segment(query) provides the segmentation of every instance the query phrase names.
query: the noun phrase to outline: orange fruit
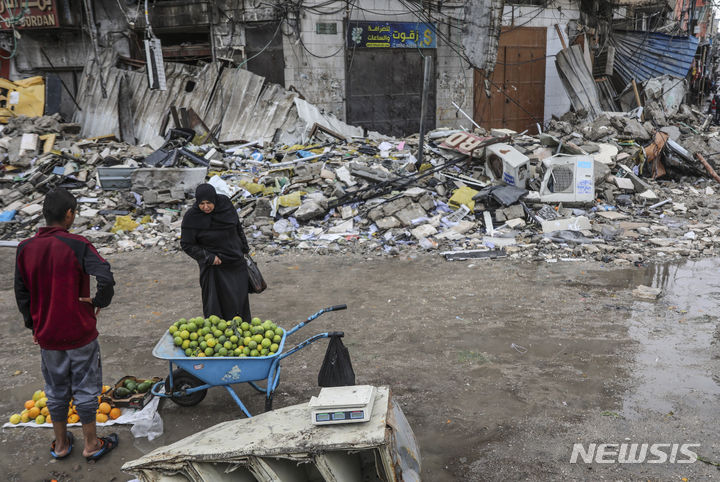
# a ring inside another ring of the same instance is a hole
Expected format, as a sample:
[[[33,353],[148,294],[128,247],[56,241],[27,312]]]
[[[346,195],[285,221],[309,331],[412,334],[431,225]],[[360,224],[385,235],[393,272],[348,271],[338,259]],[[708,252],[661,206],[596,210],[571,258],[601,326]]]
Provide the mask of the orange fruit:
[[[98,411],[99,412],[103,414],[109,414],[111,410],[112,407],[106,402],[100,403]]]
[[[49,415],[49,411],[47,407],[44,407],[40,410],[40,414],[46,417],[46,419]]]
[[[119,408],[115,407],[110,410],[109,415],[110,419],[114,420],[121,416],[121,411]]]
[[[35,419],[39,414],[40,416],[40,409],[36,407],[33,406],[28,412],[28,414],[31,419]]]
[[[99,423],[104,423],[108,421],[108,417],[106,414],[102,413],[97,413],[96,416],[96,422]]]
[[[27,409],[31,409],[34,407],[35,403],[33,400],[27,400],[24,405],[25,408]]]
[[[111,387],[106,385],[104,385],[103,384],[101,393],[104,393],[110,390]]]
[[[46,419],[46,423],[52,423],[51,417],[50,414],[47,414]]]
[[[75,414],[71,414],[68,418],[68,422],[71,423],[75,423],[79,422],[79,415]]]

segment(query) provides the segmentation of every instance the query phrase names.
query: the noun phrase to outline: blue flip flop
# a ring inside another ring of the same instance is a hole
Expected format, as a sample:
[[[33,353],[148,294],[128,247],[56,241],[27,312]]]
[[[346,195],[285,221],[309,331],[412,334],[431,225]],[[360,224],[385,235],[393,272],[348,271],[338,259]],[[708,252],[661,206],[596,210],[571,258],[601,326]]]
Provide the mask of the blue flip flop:
[[[111,451],[117,446],[119,442],[119,437],[115,432],[106,437],[100,437],[99,439],[101,443],[101,448],[91,456],[87,456],[86,459],[88,462],[92,461],[96,461]]]
[[[55,449],[56,441],[54,440],[51,445],[51,450],[50,452],[52,457],[56,459],[63,459],[67,457],[71,454],[73,447],[74,440],[74,436],[72,432],[67,432],[67,438],[69,445],[69,449],[67,453],[61,456],[56,454]]]

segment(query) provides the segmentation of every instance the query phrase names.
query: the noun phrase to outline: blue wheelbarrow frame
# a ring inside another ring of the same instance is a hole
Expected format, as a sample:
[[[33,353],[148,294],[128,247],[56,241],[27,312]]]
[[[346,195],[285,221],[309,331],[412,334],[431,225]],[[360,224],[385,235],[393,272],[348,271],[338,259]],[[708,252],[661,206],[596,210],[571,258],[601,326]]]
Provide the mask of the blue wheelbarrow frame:
[[[348,307],[344,304],[322,309],[291,329],[284,332],[277,353],[262,357],[187,357],[182,349],[174,344],[173,337],[167,331],[155,346],[152,353],[155,358],[169,361],[169,375],[166,381],[157,382],[150,390],[154,396],[169,398],[180,405],[189,406],[199,403],[205,396],[207,389],[218,386],[223,386],[248,418],[252,416],[230,385],[247,382],[258,391],[266,394],[265,410],[271,410],[273,395],[279,383],[281,368],[280,364],[282,360],[318,340],[335,336],[343,336],[343,332],[327,332],[316,334],[283,353],[286,338],[326,312],[343,310]],[[265,389],[254,382],[266,380]],[[181,370],[174,373],[173,365]],[[161,391],[165,386],[166,392]]]

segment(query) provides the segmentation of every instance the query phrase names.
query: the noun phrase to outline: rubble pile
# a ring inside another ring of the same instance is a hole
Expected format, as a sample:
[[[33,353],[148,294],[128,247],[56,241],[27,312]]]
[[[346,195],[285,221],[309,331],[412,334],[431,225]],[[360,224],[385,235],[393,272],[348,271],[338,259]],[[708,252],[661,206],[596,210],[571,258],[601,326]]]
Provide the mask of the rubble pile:
[[[3,155],[0,237],[7,246],[34,233],[41,224],[43,195],[54,186],[67,186],[79,199],[80,207],[73,230],[101,246],[102,253],[153,247],[177,251],[181,219],[197,184],[207,180],[235,202],[253,249],[273,254],[295,249],[324,254],[353,252],[368,255],[396,255],[404,252],[437,251],[452,259],[509,257],[552,261],[590,259],[621,264],[715,254],[720,241],[714,153],[720,153],[720,132],[704,114],[683,105],[674,113],[649,108],[646,113],[603,113],[591,122],[579,123],[580,115],[570,114],[552,121],[545,132],[534,136],[502,129],[466,131],[437,129],[427,135],[422,164],[417,163],[419,138],[346,138],[327,128],[314,129],[302,144],[292,146],[254,142],[225,146],[185,129],[172,129],[161,149],[128,145],[108,136],[82,140],[79,125],[62,123],[58,117],[14,118],[0,132],[0,151]]]

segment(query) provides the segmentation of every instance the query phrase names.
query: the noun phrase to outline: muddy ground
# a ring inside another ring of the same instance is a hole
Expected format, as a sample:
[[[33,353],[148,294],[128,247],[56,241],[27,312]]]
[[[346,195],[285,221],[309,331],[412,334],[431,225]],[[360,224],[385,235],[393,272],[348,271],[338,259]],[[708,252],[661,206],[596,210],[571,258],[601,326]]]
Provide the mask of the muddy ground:
[[[695,443],[694,451],[710,462],[720,462],[720,438],[716,424],[720,396],[718,354],[719,259],[620,270],[584,263],[533,264],[502,261],[446,262],[437,256],[403,257],[393,259],[288,255],[273,258],[257,257],[270,287],[264,294],[251,296],[253,313],[287,327],[325,306],[347,302],[348,310],[323,316],[297,334],[294,339],[325,330],[344,330],[359,384],[389,385],[411,423],[421,447],[423,480],[703,480],[720,478],[717,467],[700,461],[689,464],[570,464],[573,443]],[[113,306],[101,313],[99,324],[105,382],[110,383],[127,374],[165,377],[168,366],[152,357],[151,350],[171,321],[201,313],[196,265],[184,255],[136,252],[110,256],[118,284]],[[78,450],[67,460],[53,461],[48,452],[52,434],[48,429],[9,428],[0,433],[0,471],[4,480],[131,480],[120,468],[123,463],[213,424],[243,416],[224,389],[213,389],[199,406],[185,409],[168,403],[160,408],[166,431],[158,440],[134,439],[128,428],[119,428],[120,448],[97,464],[86,464]],[[38,351],[15,308],[12,287],[14,249],[0,250],[0,313],[4,347],[0,354],[0,412],[3,418],[20,410],[25,399],[43,385]],[[275,407],[304,402],[317,392],[317,374],[326,346],[324,340],[286,360]],[[641,283],[663,288],[664,296],[655,302],[634,300],[630,291]],[[252,413],[263,411],[263,398],[243,385],[237,391]]]

